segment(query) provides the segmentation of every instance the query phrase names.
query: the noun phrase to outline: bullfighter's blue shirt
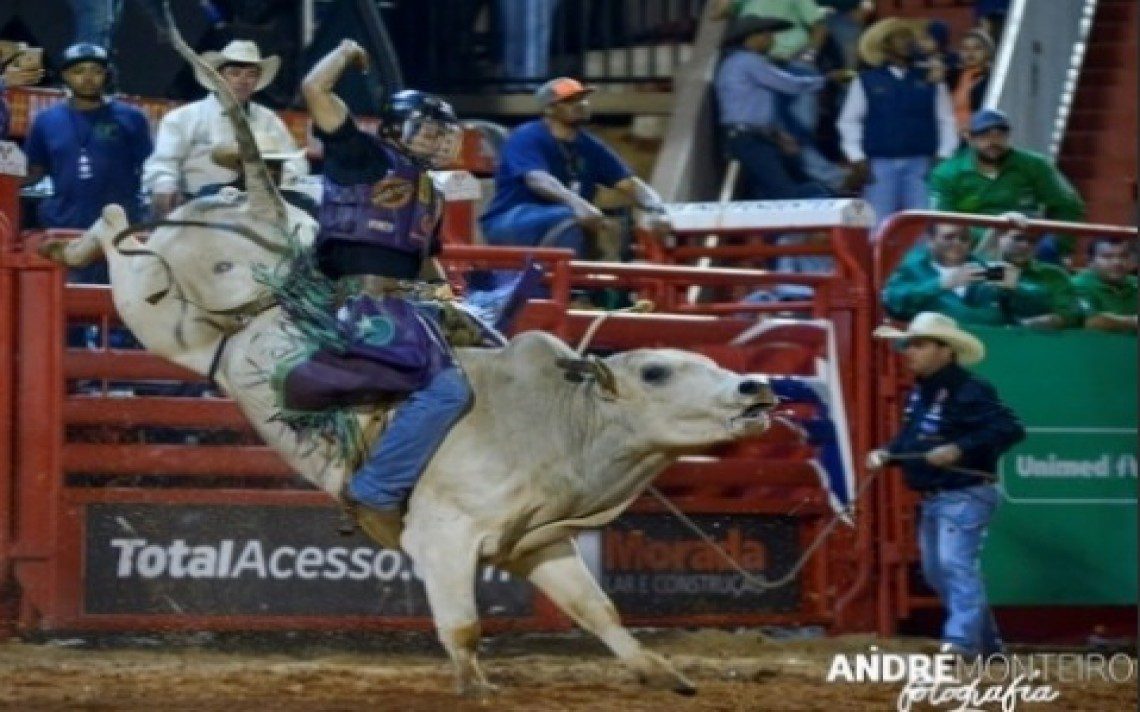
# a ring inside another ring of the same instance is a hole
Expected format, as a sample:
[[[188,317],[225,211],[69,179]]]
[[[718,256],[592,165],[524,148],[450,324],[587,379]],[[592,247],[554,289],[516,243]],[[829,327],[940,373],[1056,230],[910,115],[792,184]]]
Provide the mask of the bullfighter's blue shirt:
[[[509,137],[503,149],[495,178],[495,192],[493,200],[481,219],[486,220],[521,204],[549,204],[548,200],[536,194],[526,185],[525,176],[532,171],[547,171],[565,186],[586,200],[592,202],[599,184],[610,187],[634,174],[616,154],[597,138],[585,130],[579,130],[571,142],[556,140],[543,120],[534,120],[518,127]]]
[[[40,203],[39,215],[42,227],[87,229],[99,218],[105,205],[115,202],[123,207],[133,222],[142,218],[140,183],[142,165],[154,148],[146,115],[134,107],[112,100],[93,110],[81,111],[63,102],[36,115],[24,147],[29,165],[42,167],[53,181],[54,195]]]

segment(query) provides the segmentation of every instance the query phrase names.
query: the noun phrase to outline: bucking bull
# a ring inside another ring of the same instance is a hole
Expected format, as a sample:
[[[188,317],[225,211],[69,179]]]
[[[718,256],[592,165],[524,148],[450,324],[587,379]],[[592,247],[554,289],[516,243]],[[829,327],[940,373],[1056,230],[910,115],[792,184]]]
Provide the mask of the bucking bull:
[[[585,566],[572,537],[581,529],[601,526],[615,519],[659,473],[682,454],[763,431],[775,399],[764,377],[731,373],[704,357],[677,350],[636,350],[600,359],[584,359],[548,333],[524,333],[502,348],[460,349],[457,354],[476,395],[470,411],[456,424],[428,466],[410,498],[402,532],[376,531],[362,514],[359,524],[383,545],[400,547],[412,558],[423,580],[438,634],[454,665],[459,692],[478,695],[493,689],[478,665],[475,648],[481,633],[474,593],[477,568],[487,562],[530,581],[579,625],[597,636],[648,685],[689,694],[696,688],[657,653],[644,649],[621,625],[615,608]],[[265,442],[277,450],[302,477],[335,497],[351,473],[333,443],[272,420],[277,404],[266,374],[296,349],[295,326],[255,276],[256,269],[279,269],[293,239],[310,244],[318,226],[307,215],[284,202],[270,179],[237,104],[214,71],[185,45],[166,11],[163,21],[176,49],[213,82],[233,122],[247,180],[244,195],[200,198],[183,205],[143,241],[136,237],[119,206],[108,205],[99,221],[76,241],[44,243],[42,253],[66,265],[79,266],[104,256],[108,260],[114,302],[122,320],[148,350],[215,381],[237,402]]]

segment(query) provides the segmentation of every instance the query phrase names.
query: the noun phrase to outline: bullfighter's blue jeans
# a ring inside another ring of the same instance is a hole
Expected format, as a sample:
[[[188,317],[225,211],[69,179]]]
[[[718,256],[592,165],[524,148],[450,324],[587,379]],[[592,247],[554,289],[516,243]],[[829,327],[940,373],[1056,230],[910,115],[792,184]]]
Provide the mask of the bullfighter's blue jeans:
[[[372,508],[383,510],[399,510],[411,494],[412,489],[452,426],[467,409],[472,397],[472,391],[464,374],[459,368],[452,366],[439,372],[426,387],[411,394],[398,408],[392,421],[381,437],[367,461],[350,481],[349,493],[352,498]]]
[[[1000,501],[1001,495],[994,485],[981,485],[932,495],[922,501],[918,539],[923,573],[928,583],[938,594],[947,612],[941,639],[968,654],[987,654],[1001,650],[1002,645],[995,621],[986,596],[981,568],[980,556],[988,525]]]

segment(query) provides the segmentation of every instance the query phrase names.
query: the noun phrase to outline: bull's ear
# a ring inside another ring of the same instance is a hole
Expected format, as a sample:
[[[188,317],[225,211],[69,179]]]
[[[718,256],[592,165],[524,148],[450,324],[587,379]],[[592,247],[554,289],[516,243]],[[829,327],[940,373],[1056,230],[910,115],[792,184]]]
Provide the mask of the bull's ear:
[[[557,358],[555,363],[559,368],[563,369],[565,378],[570,381],[576,383],[580,383],[584,381],[586,377],[592,375],[592,367],[590,361],[586,359]]]
[[[616,398],[618,394],[616,378],[610,368],[600,359],[592,356],[578,359],[562,358],[556,359],[556,365],[564,370],[565,379],[579,384],[587,379],[592,379],[598,384],[602,397],[611,400]]]

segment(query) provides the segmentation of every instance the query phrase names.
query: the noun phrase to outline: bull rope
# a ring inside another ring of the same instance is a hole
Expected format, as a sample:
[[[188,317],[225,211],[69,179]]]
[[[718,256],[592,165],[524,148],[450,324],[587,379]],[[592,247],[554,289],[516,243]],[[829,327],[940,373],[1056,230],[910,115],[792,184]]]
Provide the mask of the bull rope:
[[[858,487],[849,505],[842,511],[835,512],[829,522],[805,550],[803,554],[784,575],[775,580],[748,571],[733,558],[691,518],[682,511],[656,487],[650,483],[646,489],[663,507],[677,518],[733,570],[740,575],[745,585],[741,589],[763,591],[783,587],[795,578],[815,552],[831,534],[837,525],[851,514],[858,499],[883,470],[879,469],[871,472]],[[582,357],[598,330],[611,315],[618,312],[645,312],[653,310],[653,303],[647,300],[639,300],[636,304],[622,309],[606,311],[598,315],[586,330],[579,342],[575,352]]]

